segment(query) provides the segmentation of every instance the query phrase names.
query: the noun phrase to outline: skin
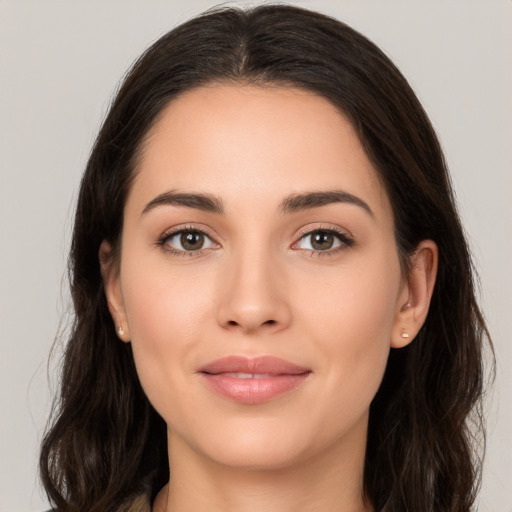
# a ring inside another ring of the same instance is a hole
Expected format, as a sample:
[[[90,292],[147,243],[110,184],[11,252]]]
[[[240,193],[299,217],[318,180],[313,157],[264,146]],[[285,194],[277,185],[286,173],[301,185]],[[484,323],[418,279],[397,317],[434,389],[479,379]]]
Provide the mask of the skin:
[[[311,93],[292,88],[214,85],[187,92],[167,105],[147,137],[125,208],[120,262],[107,264],[108,243],[104,242],[101,251],[106,293],[114,323],[123,328],[122,340],[132,343],[138,374],[148,398],[167,423],[171,481],[156,498],[153,511],[182,512],[199,510],[248,512],[337,511],[351,512],[373,510],[362,498],[362,482],[369,407],[382,379],[390,347],[400,347],[412,341],[425,319],[435,279],[438,249],[432,241],[421,242],[412,258],[411,271],[407,279],[402,274],[394,238],[392,209],[387,195],[350,122],[326,100]],[[240,404],[214,393],[197,372],[202,365],[227,355],[276,356],[312,371],[303,385],[260,405]],[[367,203],[371,213],[359,204],[340,202],[284,213],[280,209],[283,199],[293,194],[335,190],[348,193]],[[222,214],[181,205],[160,204],[143,213],[157,196],[170,191],[213,195],[223,202]],[[184,251],[178,235],[158,243],[170,230],[192,227],[208,235],[203,251]],[[330,250],[312,250],[310,231],[333,228],[343,235]]]

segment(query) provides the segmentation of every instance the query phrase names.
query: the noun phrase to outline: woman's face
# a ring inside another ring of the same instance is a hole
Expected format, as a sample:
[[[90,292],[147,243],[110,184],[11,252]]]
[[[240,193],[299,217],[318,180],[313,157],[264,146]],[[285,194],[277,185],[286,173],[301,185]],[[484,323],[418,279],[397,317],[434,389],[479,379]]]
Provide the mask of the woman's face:
[[[148,398],[167,423],[170,443],[177,455],[188,453],[240,468],[283,468],[322,454],[364,454],[369,407],[385,371],[390,345],[400,337],[401,315],[409,300],[409,288],[402,276],[394,238],[392,210],[387,195],[351,124],[326,100],[308,92],[291,88],[214,85],[185,93],[167,106],[147,137],[125,208],[119,272],[108,273],[105,286],[116,325],[121,324],[132,344],[138,375]]]

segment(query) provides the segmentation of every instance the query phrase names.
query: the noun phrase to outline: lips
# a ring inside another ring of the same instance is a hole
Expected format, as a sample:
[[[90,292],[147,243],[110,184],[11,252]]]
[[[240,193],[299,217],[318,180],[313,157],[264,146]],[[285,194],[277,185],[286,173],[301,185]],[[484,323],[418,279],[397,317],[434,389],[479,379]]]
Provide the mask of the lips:
[[[279,358],[268,356],[253,358],[237,356],[229,356],[212,362],[201,368],[199,372],[210,389],[221,396],[242,404],[256,404],[266,402],[295,389],[302,385],[312,372],[307,368],[301,367]]]

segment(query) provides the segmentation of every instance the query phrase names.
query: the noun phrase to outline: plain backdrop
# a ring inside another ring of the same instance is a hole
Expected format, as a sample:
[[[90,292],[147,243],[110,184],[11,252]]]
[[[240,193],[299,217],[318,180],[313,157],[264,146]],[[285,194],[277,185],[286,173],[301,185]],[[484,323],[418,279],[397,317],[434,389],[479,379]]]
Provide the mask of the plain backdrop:
[[[59,351],[47,370],[49,351],[60,323],[68,308],[65,267],[78,182],[96,133],[117,84],[131,63],[152,42],[175,25],[216,4],[205,0],[172,1],[142,0],[0,1],[0,512],[42,511],[47,505],[39,487],[36,470],[38,445],[50,407],[50,398]],[[451,171],[460,208],[481,277],[483,305],[496,348],[498,371],[496,383],[487,403],[489,431],[487,462],[479,505],[481,511],[512,512],[512,340],[512,276],[510,259],[512,245],[512,4],[510,0],[307,0],[291,2],[336,16],[368,36],[390,56],[408,78],[430,116],[442,142]]]

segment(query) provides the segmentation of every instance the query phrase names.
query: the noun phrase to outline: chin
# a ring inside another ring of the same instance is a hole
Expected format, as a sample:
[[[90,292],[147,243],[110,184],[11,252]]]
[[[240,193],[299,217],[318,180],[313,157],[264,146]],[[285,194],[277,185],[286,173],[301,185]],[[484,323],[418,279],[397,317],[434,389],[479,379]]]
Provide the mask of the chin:
[[[195,431],[193,436],[170,436],[175,438],[171,441],[170,453],[174,452],[172,444],[185,444],[192,448],[196,455],[226,467],[235,468],[243,471],[274,470],[284,469],[303,459],[305,452],[309,451],[314,443],[314,437],[309,439],[306,432],[300,432],[291,426],[277,425],[275,421],[256,420],[252,418],[251,420],[228,422],[218,422],[199,432]]]
[[[304,450],[297,446],[284,446],[281,442],[254,443],[237,442],[239,443],[230,443],[229,447],[216,446],[214,450],[211,451],[210,458],[220,465],[243,471],[273,471],[286,469],[291,467],[302,459],[301,455],[303,454]]]

